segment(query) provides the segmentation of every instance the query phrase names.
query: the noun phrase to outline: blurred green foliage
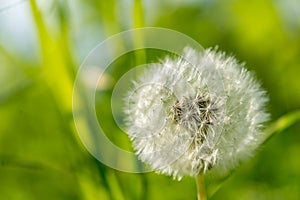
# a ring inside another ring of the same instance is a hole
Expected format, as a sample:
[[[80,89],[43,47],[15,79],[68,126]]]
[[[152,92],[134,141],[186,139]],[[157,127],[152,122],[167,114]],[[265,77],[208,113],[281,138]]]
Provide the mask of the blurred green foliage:
[[[69,1],[57,0],[43,1],[26,0],[16,2],[11,6],[0,5],[0,187],[0,199],[126,199],[196,199],[196,188],[193,178],[185,178],[179,183],[171,178],[153,173],[141,174],[122,173],[105,166],[92,157],[84,148],[77,135],[72,116],[72,88],[77,70],[84,58],[93,47],[112,34],[135,27],[156,26],[177,30],[195,39],[205,48],[218,45],[220,49],[233,54],[240,60],[246,62],[247,67],[255,72],[270,96],[269,110],[274,121],[283,115],[300,108],[300,2],[296,0],[230,0],[226,1],[216,0],[161,1],[139,0],[132,1],[120,0],[111,1],[97,0],[79,0]],[[222,183],[220,188],[207,184],[208,191],[213,191],[211,199],[278,199],[295,200],[300,198],[300,126],[297,122],[299,115],[293,118],[283,118],[272,126],[271,132],[282,132],[273,136],[262,148],[255,157],[243,165],[229,178]],[[108,137],[117,145],[128,150],[132,150],[129,139],[114,123],[110,108],[110,98],[113,86],[96,93],[96,108],[99,121]],[[115,84],[124,73],[137,64],[157,61],[164,54],[149,50],[150,51],[130,53],[113,62],[107,71]],[[143,58],[138,61],[137,54]],[[17,22],[23,17],[23,21]]]

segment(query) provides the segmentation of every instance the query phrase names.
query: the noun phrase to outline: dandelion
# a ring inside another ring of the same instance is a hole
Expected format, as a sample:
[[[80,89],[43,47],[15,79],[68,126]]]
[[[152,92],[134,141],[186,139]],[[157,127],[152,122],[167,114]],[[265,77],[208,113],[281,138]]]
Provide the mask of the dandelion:
[[[149,66],[134,82],[133,88],[128,94],[126,108],[125,107],[127,131],[139,158],[157,172],[175,177],[180,180],[183,176],[194,176],[202,175],[208,172],[224,174],[235,168],[238,164],[250,157],[262,142],[262,129],[269,116],[266,112],[265,105],[267,101],[266,93],[255,79],[253,74],[245,69],[243,64],[239,63],[235,58],[229,57],[215,49],[209,49],[199,52],[189,48],[185,48],[183,58],[175,58],[167,57],[159,63]]]

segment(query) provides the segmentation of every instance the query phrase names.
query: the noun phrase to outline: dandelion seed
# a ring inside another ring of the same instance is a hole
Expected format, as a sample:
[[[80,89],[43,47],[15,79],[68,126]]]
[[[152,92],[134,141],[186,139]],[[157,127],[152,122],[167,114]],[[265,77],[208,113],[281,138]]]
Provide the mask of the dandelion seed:
[[[243,64],[238,63],[233,57],[228,57],[214,49],[209,49],[202,52],[197,52],[189,47],[184,50],[184,58],[165,58],[161,63],[152,65],[135,81],[133,90],[128,93],[128,103],[125,109],[128,134],[132,141],[139,158],[158,172],[180,179],[184,176],[193,176],[210,171],[221,173],[226,173],[251,156],[261,143],[261,133],[262,125],[267,121],[269,116],[265,110],[265,105],[268,100],[264,91],[251,73],[245,69]]]

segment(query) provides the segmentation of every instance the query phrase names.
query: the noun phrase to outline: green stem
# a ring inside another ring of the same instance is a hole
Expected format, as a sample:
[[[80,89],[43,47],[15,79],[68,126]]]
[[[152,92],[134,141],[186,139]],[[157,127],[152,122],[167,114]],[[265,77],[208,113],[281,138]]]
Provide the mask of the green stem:
[[[196,178],[197,188],[197,199],[200,200],[205,200],[207,199],[206,196],[204,181],[204,177],[203,174],[200,173]]]

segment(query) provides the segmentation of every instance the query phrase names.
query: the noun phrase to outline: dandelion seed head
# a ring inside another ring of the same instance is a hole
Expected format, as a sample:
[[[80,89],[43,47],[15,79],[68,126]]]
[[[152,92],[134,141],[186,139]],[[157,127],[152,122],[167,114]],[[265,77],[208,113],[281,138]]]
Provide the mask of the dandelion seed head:
[[[267,121],[269,116],[265,109],[268,99],[265,92],[255,79],[253,74],[244,68],[244,64],[240,64],[236,59],[214,49],[207,49],[202,52],[198,52],[190,48],[185,48],[183,58],[166,58],[159,63],[152,65],[141,74],[134,82],[132,90],[128,92],[125,109],[127,132],[133,143],[134,148],[139,158],[150,166],[156,171],[180,179],[184,176],[193,176],[210,171],[215,172],[226,173],[251,156],[261,143],[263,124]]]

